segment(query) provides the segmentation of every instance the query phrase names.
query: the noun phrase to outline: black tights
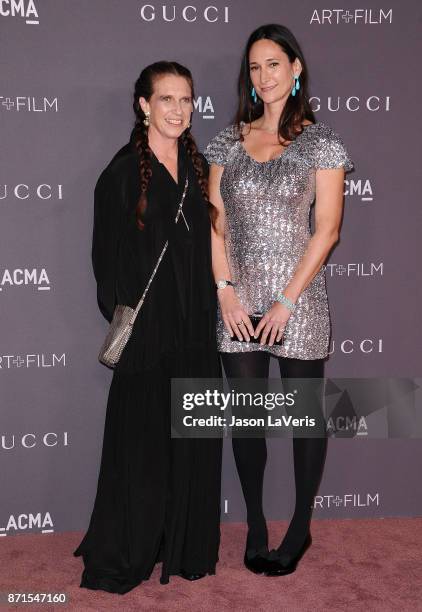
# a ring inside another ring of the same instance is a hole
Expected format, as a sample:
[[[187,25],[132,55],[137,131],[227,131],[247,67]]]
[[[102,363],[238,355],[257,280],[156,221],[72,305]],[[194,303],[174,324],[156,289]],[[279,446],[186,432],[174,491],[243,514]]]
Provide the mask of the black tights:
[[[278,550],[283,553],[296,554],[303,543],[309,529],[312,512],[312,505],[320,483],[326,456],[327,440],[325,436],[317,438],[293,437],[293,452],[296,496],[294,513],[287,532]],[[264,472],[267,458],[266,438],[233,438],[232,441],[235,460],[246,504],[248,529],[247,548],[257,550],[268,546],[268,534],[262,505]],[[268,378],[269,372],[270,353],[262,351],[239,353],[220,353],[227,378]],[[288,388],[290,378],[324,378],[324,359],[306,360],[278,357],[283,385]],[[319,423],[323,422],[321,404],[315,398],[314,405],[306,407],[302,414],[315,417]]]

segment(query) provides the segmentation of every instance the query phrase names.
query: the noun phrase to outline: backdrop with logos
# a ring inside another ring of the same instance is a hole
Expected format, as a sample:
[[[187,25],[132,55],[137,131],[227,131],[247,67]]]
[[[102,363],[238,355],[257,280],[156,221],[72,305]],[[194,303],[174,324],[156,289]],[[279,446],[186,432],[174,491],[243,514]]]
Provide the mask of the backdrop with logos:
[[[371,8],[355,8],[353,2],[343,2],[334,9],[319,1],[223,0],[143,4],[138,0],[73,0],[71,6],[51,0],[0,0],[1,141],[0,152],[0,302],[1,322],[0,373],[1,405],[0,535],[86,529],[96,490],[110,372],[96,361],[107,326],[96,305],[96,289],[90,260],[94,185],[102,169],[128,138],[133,122],[132,87],[143,66],[160,59],[174,59],[192,68],[196,90],[193,131],[201,148],[232,119],[236,104],[236,82],[241,53],[250,32],[262,23],[283,23],[293,30],[303,48],[311,73],[311,101],[318,120],[326,122],[341,135],[356,165],[345,181],[345,212],[340,241],[327,262],[326,273],[333,327],[327,375],[333,377],[419,377],[421,329],[420,240],[421,211],[417,181],[420,165],[420,126],[414,105],[421,95],[417,73],[420,44],[417,27],[421,8],[416,0],[405,3],[372,1]],[[371,439],[366,435],[344,436],[339,433],[330,440],[325,472],[315,504],[314,518],[409,516],[422,514],[422,494],[419,487],[422,452],[421,439]],[[265,485],[265,506],[268,519],[288,518],[293,508],[294,492],[291,441],[271,439]],[[244,520],[245,509],[229,443],[225,444],[221,517],[227,521]]]

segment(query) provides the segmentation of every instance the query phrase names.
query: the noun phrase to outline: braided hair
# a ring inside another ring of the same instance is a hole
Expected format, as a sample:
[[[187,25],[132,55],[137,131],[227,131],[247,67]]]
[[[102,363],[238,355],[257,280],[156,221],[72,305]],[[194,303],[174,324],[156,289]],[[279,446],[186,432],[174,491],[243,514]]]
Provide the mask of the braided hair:
[[[194,99],[194,91],[192,75],[188,69],[176,62],[160,61],[146,67],[141,73],[135,84],[133,100],[133,107],[136,117],[133,138],[138,153],[141,191],[136,210],[136,218],[139,229],[143,229],[145,225],[142,219],[147,206],[147,192],[152,173],[152,152],[148,140],[148,128],[143,124],[146,116],[139,103],[139,98],[143,97],[148,101],[152,97],[155,78],[159,76],[172,75],[184,77],[188,82]],[[192,162],[204,199],[208,202],[208,181],[203,162],[189,127],[181,135],[182,141]]]

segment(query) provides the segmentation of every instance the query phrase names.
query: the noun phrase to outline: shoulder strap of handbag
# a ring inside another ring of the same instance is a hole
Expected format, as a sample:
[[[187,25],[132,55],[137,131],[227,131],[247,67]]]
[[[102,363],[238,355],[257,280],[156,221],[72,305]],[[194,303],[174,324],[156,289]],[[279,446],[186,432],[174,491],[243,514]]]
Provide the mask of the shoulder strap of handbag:
[[[163,257],[168,246],[168,239],[164,246],[158,259],[154,269],[148,282],[142,295],[135,309],[130,321],[130,325],[133,325],[140,310],[152,281],[157,271]],[[182,211],[182,208],[187,191],[188,187],[188,176],[187,174],[182,196],[180,201],[175,219],[176,224]]]

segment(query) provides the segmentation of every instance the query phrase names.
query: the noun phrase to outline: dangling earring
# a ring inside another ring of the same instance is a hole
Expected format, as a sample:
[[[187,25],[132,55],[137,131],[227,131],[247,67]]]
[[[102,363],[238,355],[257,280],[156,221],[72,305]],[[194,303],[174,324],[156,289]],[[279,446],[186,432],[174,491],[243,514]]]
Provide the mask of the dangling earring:
[[[254,86],[251,91],[251,95],[254,102],[255,104],[257,101],[257,96]]]
[[[150,116],[150,112],[148,111],[146,112],[145,113],[145,117],[143,121],[144,125],[147,127],[149,127],[150,123],[150,119],[149,121]]]
[[[291,91],[292,96],[295,96],[296,94],[296,90],[297,92],[300,88],[299,76],[294,75],[294,82],[293,87]]]

